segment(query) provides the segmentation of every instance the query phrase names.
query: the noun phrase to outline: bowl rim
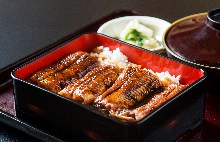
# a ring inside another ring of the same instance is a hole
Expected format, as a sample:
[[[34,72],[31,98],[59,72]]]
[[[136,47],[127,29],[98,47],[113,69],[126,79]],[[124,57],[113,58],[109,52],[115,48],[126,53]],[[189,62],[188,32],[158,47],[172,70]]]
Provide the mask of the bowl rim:
[[[120,17],[112,19],[108,21],[103,24],[98,28],[97,33],[103,34],[106,35],[103,33],[103,29],[104,29],[111,24],[113,24],[113,23],[122,21],[127,20],[131,20],[133,19],[142,20],[140,19],[149,20],[147,19],[151,20],[160,21],[160,23],[163,22],[163,26],[165,23],[167,27],[164,31],[162,35],[161,33],[161,41],[160,41],[162,46],[160,47],[158,47],[154,49],[146,49],[148,50],[156,52],[160,51],[165,50],[165,48],[162,43],[163,39],[163,34],[165,33],[166,29],[170,27],[171,25],[171,23],[167,21],[166,20],[151,16],[122,16],[124,17]],[[155,27],[159,27],[161,26],[157,26]],[[108,34],[107,36],[109,36]]]
[[[204,16],[208,14],[207,12],[203,12],[203,13],[194,14],[192,15],[186,16],[173,22],[170,26],[164,33],[162,37],[162,43],[164,47],[166,50],[167,51],[173,56],[176,58],[180,59],[181,60],[190,64],[191,64],[204,68],[215,69],[220,70],[220,67],[211,66],[203,64],[198,63],[188,60],[177,54],[172,51],[169,47],[166,42],[166,37],[169,32],[174,26],[183,21],[196,16]]]
[[[137,18],[139,20],[140,19],[147,18],[157,20],[162,21],[167,24],[170,25],[171,25],[171,23],[167,21],[166,20],[151,16],[122,16],[124,17],[120,17],[112,19],[108,21],[103,24],[98,28],[97,33],[103,33],[101,32],[103,29],[104,28],[108,25],[120,20],[127,20]]]

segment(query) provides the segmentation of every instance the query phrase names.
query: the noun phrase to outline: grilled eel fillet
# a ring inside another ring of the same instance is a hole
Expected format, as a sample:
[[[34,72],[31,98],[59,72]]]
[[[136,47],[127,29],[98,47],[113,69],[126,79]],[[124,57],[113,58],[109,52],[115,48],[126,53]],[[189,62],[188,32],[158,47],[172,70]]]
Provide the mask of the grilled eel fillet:
[[[37,72],[30,77],[29,81],[34,82],[32,83],[37,83],[38,85],[39,81],[40,81],[51,75],[64,69],[65,68],[66,68],[75,62],[84,54],[86,53],[82,52],[75,52],[77,53],[73,53],[63,58],[56,63]]]
[[[112,111],[112,110],[109,112],[111,115],[119,118],[123,120],[130,121],[138,121],[140,120],[147,115],[153,110],[155,110],[155,108],[157,108],[168,100],[175,96],[177,94],[189,85],[184,85],[177,83],[173,83],[167,86],[166,86],[165,90],[159,93],[154,94],[149,100],[145,102],[145,104],[141,106],[130,110],[128,109],[121,109],[116,111]]]
[[[83,52],[76,52],[72,54],[71,54],[49,67],[39,71],[30,77],[30,81],[38,85],[50,90],[54,92],[58,92],[73,81],[74,80],[80,78],[91,69],[95,67],[98,63],[98,62],[97,58],[93,57],[90,56],[89,53]]]
[[[108,110],[126,109],[130,109],[132,108],[141,102],[147,96],[154,90],[159,89],[162,87],[160,80],[153,74],[147,70],[145,69],[141,69],[137,67],[132,66],[128,66],[121,75],[111,87],[105,92],[95,100],[96,106],[101,108],[105,108]]]
[[[95,68],[89,72],[82,78],[70,84],[58,93],[61,95],[66,97],[71,98],[75,100],[83,102],[85,104],[91,104],[96,98],[96,97],[100,95],[108,89],[115,81],[118,77],[119,75],[119,71],[116,67],[110,66],[100,66]]]

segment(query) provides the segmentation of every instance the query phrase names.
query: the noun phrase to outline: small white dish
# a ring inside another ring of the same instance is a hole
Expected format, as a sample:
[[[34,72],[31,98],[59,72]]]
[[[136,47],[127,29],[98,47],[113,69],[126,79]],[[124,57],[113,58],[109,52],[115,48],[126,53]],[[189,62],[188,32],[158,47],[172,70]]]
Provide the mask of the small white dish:
[[[168,22],[164,20],[158,18],[147,16],[124,16],[126,17],[122,17],[111,20],[105,23],[98,29],[97,33],[100,33],[114,38],[118,38],[121,32],[126,26],[129,22],[133,20],[137,20],[141,23],[150,28],[153,30],[155,39],[159,41],[160,42],[162,42],[164,32],[170,27],[171,23]],[[152,49],[149,50],[153,51],[159,51],[165,49],[163,46],[160,46],[160,47]]]

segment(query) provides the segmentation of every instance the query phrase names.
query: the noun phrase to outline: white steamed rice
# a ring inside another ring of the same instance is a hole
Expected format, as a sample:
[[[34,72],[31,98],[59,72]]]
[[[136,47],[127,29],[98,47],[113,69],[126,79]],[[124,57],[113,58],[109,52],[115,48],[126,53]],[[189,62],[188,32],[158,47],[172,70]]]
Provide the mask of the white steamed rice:
[[[96,48],[94,52],[90,53],[90,55],[98,57],[98,59],[101,63],[103,65],[110,65],[117,66],[123,68],[124,68],[129,64],[128,59],[125,55],[121,53],[119,48],[114,49],[116,50],[110,51],[108,47],[107,47],[100,46]]]
[[[140,65],[138,65],[128,62],[128,58],[122,52],[121,53],[119,48],[114,49],[116,50],[110,51],[108,47],[106,47],[100,46],[93,50],[95,51],[89,54],[92,56],[98,57],[98,59],[102,65],[111,65],[116,66],[121,68],[125,68],[126,67],[130,64],[132,64],[134,66],[139,66],[140,68]],[[180,75],[176,76],[174,75],[170,75],[170,73],[168,71],[164,72],[159,72],[154,73],[152,70],[148,69],[151,72],[157,76],[162,82],[179,83],[179,81],[181,77]]]

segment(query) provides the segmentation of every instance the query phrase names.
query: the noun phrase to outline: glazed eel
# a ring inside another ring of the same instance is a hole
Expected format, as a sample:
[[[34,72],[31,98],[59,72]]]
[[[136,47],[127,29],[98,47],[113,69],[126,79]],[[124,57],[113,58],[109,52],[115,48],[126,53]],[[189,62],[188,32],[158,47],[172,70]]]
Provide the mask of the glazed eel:
[[[66,86],[77,79],[81,78],[83,76],[90,70],[95,67],[98,63],[97,58],[93,57],[90,56],[89,53],[83,52],[76,52],[74,53],[69,55],[65,57],[56,63],[46,68],[39,71],[30,77],[29,81],[38,85],[45,88],[57,93],[58,92],[60,91]]]

